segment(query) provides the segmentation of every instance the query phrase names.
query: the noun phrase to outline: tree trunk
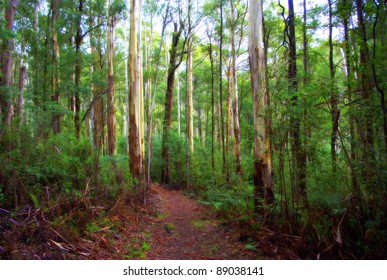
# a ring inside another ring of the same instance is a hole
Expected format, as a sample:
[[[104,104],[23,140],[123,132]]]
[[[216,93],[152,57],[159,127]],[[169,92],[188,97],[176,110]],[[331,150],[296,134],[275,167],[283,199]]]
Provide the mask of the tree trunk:
[[[60,84],[59,75],[59,57],[60,55],[59,50],[59,46],[57,32],[57,23],[59,16],[58,8],[59,0],[52,0],[52,4],[51,8],[52,12],[52,20],[51,24],[52,36],[52,71],[51,82],[52,90],[51,99],[56,105],[55,111],[53,115],[52,124],[54,134],[60,133],[60,114],[57,112],[59,108],[60,104],[60,95],[59,82]]]
[[[98,83],[93,83],[92,87],[93,97],[93,132],[94,148],[99,151],[102,149],[104,141],[104,131],[103,108],[103,101],[102,96],[103,90]],[[93,75],[95,80],[102,79],[101,74],[101,31],[99,27],[96,31],[97,37],[98,38],[94,38],[93,33],[94,32],[90,32],[90,36],[91,52],[93,58],[92,67]],[[91,17],[90,22],[90,30],[94,28],[93,20]],[[98,18],[98,24],[100,24],[100,18]],[[98,74],[98,78],[96,77]]]
[[[4,131],[4,127],[10,127],[13,116],[13,108],[11,96],[9,93],[12,82],[12,63],[13,41],[12,36],[8,38],[4,38],[2,42],[0,48],[0,65],[1,69],[0,82],[0,98],[1,112],[0,135],[1,140]],[[9,32],[13,32],[14,19],[15,13],[19,0],[9,0],[6,6],[5,13],[5,22],[6,28]]]
[[[309,70],[308,48],[307,25],[307,11],[306,0],[303,0],[303,73],[303,85],[306,89],[307,85],[308,87],[310,71]],[[304,147],[304,151],[306,159],[306,161],[311,160],[307,157],[309,157],[309,152],[306,147],[307,147],[307,143],[311,137],[311,132],[310,125],[308,119],[308,110],[307,103],[306,98],[307,100],[307,94],[303,94],[303,104],[304,108],[303,109],[304,131],[304,138],[305,140],[303,141]]]
[[[163,124],[162,147],[162,165],[163,163],[161,178],[161,182],[166,185],[169,185],[171,180],[170,175],[170,131],[172,123],[172,117],[173,95],[174,86],[175,72],[178,66],[177,57],[177,48],[179,41],[180,37],[184,27],[182,22],[180,22],[180,27],[178,31],[177,27],[177,23],[174,23],[174,30],[172,40],[172,45],[170,51],[170,59],[168,69],[167,87],[166,91],[165,108],[164,119]]]
[[[214,88],[215,90],[214,84],[215,80],[214,75],[214,61],[212,47],[212,42],[211,40],[212,34],[207,34],[209,39],[209,53],[211,68],[211,133],[211,159],[212,169],[214,172],[215,166],[215,154],[214,156],[215,150],[215,100],[215,95]]]
[[[236,32],[235,28],[236,22],[235,8],[234,7],[233,0],[230,0],[232,18],[233,22],[231,28],[231,54],[232,58],[231,69],[231,75],[232,97],[233,122],[234,138],[234,151],[236,166],[236,174],[242,177],[242,172],[240,154],[240,132],[239,115],[238,102],[239,104],[238,97],[238,91],[237,68],[237,58],[236,41],[235,43],[236,37]]]
[[[39,84],[39,64],[38,51],[39,49],[38,44],[32,44],[31,48],[33,57],[34,76],[33,81],[33,100],[35,108],[36,109],[37,109],[39,105],[39,90],[38,92]],[[35,0],[34,5],[34,18],[33,22],[34,40],[36,42],[38,42],[39,34],[38,34],[39,12],[39,0]],[[34,115],[35,113],[35,118],[37,121],[38,116],[37,115],[37,110],[35,110]]]
[[[18,88],[19,92],[18,97],[18,106],[17,110],[18,122],[19,130],[21,127],[23,122],[24,102],[25,78],[26,80],[26,68],[23,64],[23,63],[22,59],[20,62]]]
[[[113,12],[109,11],[108,26],[108,72],[107,83],[108,81],[107,88],[107,130],[108,134],[107,153],[109,155],[116,155],[116,120],[115,97],[114,72],[114,44],[115,22],[115,15],[111,14]]]
[[[189,149],[190,153],[193,153],[194,149],[193,132],[193,96],[192,98],[193,92],[193,79],[192,58],[192,38],[190,38],[188,43],[187,54],[187,137]]]
[[[141,18],[142,12],[142,6],[143,0],[139,0],[137,7],[138,9],[136,18],[137,22],[137,55],[138,67],[137,78],[139,82],[140,91],[139,92],[139,100],[140,104],[139,109],[139,130],[140,140],[141,162],[142,174],[144,174],[144,163],[143,163],[145,155],[144,138],[145,131],[144,112],[144,97],[143,88],[144,90],[143,81],[143,69],[142,46],[142,22]]]
[[[129,72],[128,74],[129,67],[128,69],[129,60],[128,55],[129,57],[129,49],[130,43],[128,37],[127,39],[127,34],[129,34],[129,29],[131,28],[128,29],[129,24],[129,20],[125,20],[124,38],[125,44],[125,50],[126,48],[125,55],[124,67],[125,69],[125,93],[129,93]],[[128,156],[130,151],[129,134],[129,125],[130,121],[129,116],[129,95],[130,94],[125,94],[125,116],[124,125],[126,141],[126,152]]]
[[[175,77],[177,85],[177,112],[178,110],[177,114],[178,130],[178,134],[180,137],[181,133],[181,109],[180,86],[180,81],[178,72],[176,72],[176,77]]]
[[[356,0],[356,7],[358,24],[358,28],[360,36],[360,47],[359,80],[358,78],[359,84],[360,94],[363,102],[359,116],[359,126],[360,139],[362,140],[363,144],[361,156],[364,164],[363,175],[370,197],[369,205],[371,209],[375,210],[379,207],[377,206],[378,188],[379,185],[377,175],[377,167],[375,163],[376,158],[374,144],[374,136],[373,125],[374,119],[372,99],[372,77],[371,75],[372,71],[369,54],[366,31],[363,12],[363,0]]]
[[[230,187],[231,181],[231,171],[230,167],[231,167],[229,160],[229,156],[231,132],[231,114],[232,110],[231,105],[231,90],[232,76],[231,71],[232,73],[231,67],[231,63],[230,61],[227,71],[227,87],[226,108],[226,126],[225,124],[226,131],[226,140],[225,138],[226,143],[225,143],[227,159],[226,176],[226,180]]]
[[[75,114],[74,118],[75,132],[76,138],[79,139],[80,135],[80,110],[81,106],[80,91],[80,84],[82,64],[81,52],[80,50],[83,39],[81,21],[81,16],[82,18],[84,0],[79,1],[76,29],[75,46],[75,80],[74,78],[75,90],[74,94],[75,102]]]
[[[263,1],[259,0],[250,0],[249,5],[249,57],[251,81],[253,106],[254,130],[254,179],[255,213],[263,214],[260,202],[262,199],[267,204],[272,203],[274,199],[273,190],[273,180],[271,152],[270,133],[270,121],[268,111],[269,104],[268,83],[266,72],[265,51],[263,38],[264,34],[263,23]]]
[[[299,204],[303,208],[308,208],[307,194],[306,189],[306,157],[301,144],[301,118],[297,108],[299,106],[298,97],[298,81],[296,59],[296,44],[294,20],[294,9],[293,0],[288,0],[289,14],[287,25],[288,29],[289,51],[288,79],[289,83],[289,93],[291,96],[293,111],[290,117],[290,130],[292,153],[294,159],[296,170],[295,183],[297,190],[297,194],[296,198]]]
[[[335,80],[335,66],[333,60],[333,54],[332,31],[333,28],[332,23],[332,5],[331,0],[328,0],[329,18],[329,59],[330,79],[331,77],[330,84],[330,107],[332,131],[331,132],[331,143],[330,141],[331,149],[332,172],[333,176],[337,171],[337,160],[336,151],[338,135],[339,123],[338,99],[336,92]]]
[[[152,134],[153,118],[152,114],[155,106],[156,101],[157,85],[158,74],[159,68],[159,64],[164,36],[166,25],[167,27],[167,20],[169,15],[170,7],[170,2],[168,1],[162,27],[161,37],[158,49],[158,54],[155,67],[156,67],[153,78],[153,93],[151,99],[152,99],[148,114],[147,140],[148,153],[147,154],[147,184],[149,188],[151,181],[150,175],[151,169],[152,147]]]
[[[141,105],[140,96],[142,92],[140,80],[141,75],[140,70],[141,70],[138,52],[142,50],[138,50],[138,31],[139,33],[138,19],[141,15],[139,14],[141,2],[141,0],[131,0],[130,15],[130,37],[129,60],[129,91],[129,118],[130,122],[129,127],[129,144],[130,142],[129,157],[130,169],[133,177],[137,179],[140,184],[143,182],[143,160],[141,148],[141,125],[140,123],[143,116],[139,115],[141,111],[140,107]]]
[[[223,62],[222,64],[223,54],[223,0],[220,0],[220,31],[219,38],[220,36],[219,49],[219,114],[220,118],[219,122],[220,124],[221,138],[220,136],[222,151],[222,155],[223,171],[225,170],[226,164],[225,145],[224,128],[223,107],[223,91],[222,68]]]

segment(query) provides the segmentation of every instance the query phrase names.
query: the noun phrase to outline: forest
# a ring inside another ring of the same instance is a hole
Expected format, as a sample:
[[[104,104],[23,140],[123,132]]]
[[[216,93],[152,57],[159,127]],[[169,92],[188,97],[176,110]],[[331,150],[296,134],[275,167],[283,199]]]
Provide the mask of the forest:
[[[387,113],[385,95],[387,87],[387,3],[376,0],[102,0],[0,0],[0,259],[354,259],[387,259]]]

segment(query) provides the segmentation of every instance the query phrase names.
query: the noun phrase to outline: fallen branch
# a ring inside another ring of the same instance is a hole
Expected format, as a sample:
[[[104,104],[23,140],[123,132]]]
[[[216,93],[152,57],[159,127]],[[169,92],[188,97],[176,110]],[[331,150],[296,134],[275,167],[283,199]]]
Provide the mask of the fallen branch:
[[[8,214],[11,212],[5,209],[1,208],[0,207],[0,211],[4,212],[4,213]]]
[[[68,252],[69,250],[61,245],[60,243],[53,241],[55,240],[50,239],[50,242],[55,245],[62,250]]]
[[[76,247],[73,245],[61,235],[56,231],[54,229],[50,228],[51,232],[52,231],[57,235],[64,241],[69,245],[74,252],[78,252],[76,250]]]

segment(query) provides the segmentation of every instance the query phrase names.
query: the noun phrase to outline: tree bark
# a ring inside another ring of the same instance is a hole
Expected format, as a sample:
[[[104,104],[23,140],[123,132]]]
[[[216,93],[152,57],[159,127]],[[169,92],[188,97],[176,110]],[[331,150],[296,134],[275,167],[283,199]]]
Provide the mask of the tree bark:
[[[0,82],[0,96],[1,114],[0,139],[1,139],[4,131],[4,127],[10,127],[13,116],[13,108],[12,101],[11,97],[9,93],[12,82],[12,54],[14,46],[12,38],[6,38],[1,42],[0,51],[0,65],[1,69]],[[9,0],[6,7],[5,12],[5,22],[6,28],[9,32],[13,32],[14,18],[17,6],[19,1],[17,0]]]
[[[263,37],[264,37],[263,20],[263,1],[259,0],[250,0],[249,5],[249,57],[251,81],[253,106],[254,130],[254,179],[255,213],[263,214],[262,206],[259,201],[265,201],[265,205],[273,202],[274,198],[273,191],[273,179],[270,134],[270,118],[268,113],[269,105],[268,82],[266,73],[265,52]]]
[[[83,11],[84,0],[79,0],[78,13],[76,24],[75,48],[75,77],[74,81],[75,87],[74,97],[75,101],[75,114],[74,118],[75,132],[76,138],[79,139],[80,135],[80,110],[81,106],[80,91],[80,84],[82,64],[82,60],[80,48],[83,41],[82,28],[81,23],[81,19]]]
[[[332,128],[331,135],[331,143],[330,141],[331,149],[332,173],[332,174],[336,174],[337,170],[337,160],[336,151],[338,135],[339,123],[338,99],[336,91],[335,80],[335,66],[333,60],[333,51],[332,32],[333,28],[332,17],[332,5],[331,0],[328,0],[329,18],[329,58],[330,80],[330,102],[331,124]]]
[[[152,114],[155,106],[157,89],[157,81],[158,77],[159,65],[160,60],[163,41],[164,37],[165,29],[167,25],[167,21],[169,14],[170,5],[170,1],[168,1],[165,14],[163,21],[161,37],[158,49],[158,54],[159,54],[157,58],[155,67],[156,67],[153,77],[153,93],[151,99],[152,99],[151,104],[149,107],[148,116],[147,139],[147,145],[148,149],[147,158],[147,183],[149,188],[151,181],[150,174],[151,170],[152,148],[152,134],[153,118]]]
[[[170,59],[168,68],[167,87],[166,91],[165,108],[164,119],[163,124],[162,147],[162,167],[161,182],[166,185],[169,185],[171,181],[170,174],[170,131],[172,123],[172,117],[173,95],[175,75],[175,72],[178,66],[177,57],[177,49],[180,37],[182,33],[184,26],[182,22],[180,23],[179,31],[177,28],[177,23],[174,23],[174,30],[172,39],[172,43],[170,51]]]
[[[213,172],[215,169],[215,154],[214,156],[215,150],[215,89],[214,82],[215,84],[214,69],[214,62],[212,46],[212,42],[211,37],[212,39],[212,34],[210,34],[207,30],[207,35],[209,39],[209,54],[211,69],[211,133],[211,162]]]
[[[230,60],[230,62],[227,71],[227,86],[226,107],[226,126],[225,124],[226,134],[225,138],[226,143],[225,143],[227,159],[226,176],[226,180],[230,187],[231,181],[231,171],[230,167],[231,167],[228,156],[230,151],[231,129],[232,131],[231,124],[231,117],[232,113],[231,102],[231,93],[232,73],[231,75],[232,69],[231,71],[232,64]]]
[[[180,137],[181,133],[181,109],[180,86],[180,81],[178,72],[176,72],[176,77],[175,77],[177,85],[177,114],[178,130],[178,134]]]
[[[375,162],[376,158],[374,144],[374,136],[373,125],[374,119],[372,99],[372,69],[369,54],[369,50],[367,42],[367,37],[363,11],[363,0],[356,0],[356,8],[358,24],[358,28],[360,36],[360,51],[359,74],[359,86],[362,103],[361,113],[359,115],[359,131],[363,146],[361,151],[361,157],[365,166],[363,169],[363,175],[367,189],[371,196],[370,207],[374,209],[378,208],[376,205],[378,194],[378,187],[377,168]]]
[[[108,84],[107,93],[107,130],[108,134],[107,153],[109,155],[116,155],[116,120],[115,97],[114,72],[114,48],[115,20],[115,15],[112,15],[113,11],[109,11],[108,24],[108,69],[107,86]]]
[[[59,16],[58,6],[59,4],[59,0],[52,0],[51,8],[52,12],[52,20],[51,24],[52,36],[52,69],[51,84],[52,88],[51,99],[55,103],[57,107],[53,114],[52,125],[54,134],[60,133],[60,115],[57,111],[60,105],[60,93],[59,82],[60,84],[59,75],[59,61],[60,55],[58,39],[57,32],[57,23]]]
[[[140,184],[143,180],[143,161],[141,149],[141,133],[140,131],[141,127],[140,120],[141,122],[140,95],[142,94],[141,85],[139,78],[141,77],[140,69],[140,64],[138,52],[142,50],[138,50],[138,34],[139,30],[138,21],[141,0],[131,0],[130,17],[130,37],[129,60],[129,103],[129,118],[130,122],[129,127],[129,144],[130,142],[129,157],[130,167],[133,177],[137,179]]]
[[[26,72],[26,68],[23,64],[23,63],[22,59],[20,62],[18,88],[19,92],[18,97],[18,106],[17,110],[18,122],[19,130],[21,127],[23,122],[24,102],[24,92],[25,88]]]
[[[192,58],[192,38],[190,38],[187,45],[188,46],[187,51],[187,138],[189,146],[189,150],[192,154],[194,150],[193,131],[193,80]]]
[[[98,83],[93,83],[92,87],[93,97],[93,134],[94,148],[99,151],[103,148],[104,140],[104,127],[103,104],[102,94],[104,90]],[[94,33],[90,32],[91,53],[93,57],[92,67],[93,75],[95,80],[102,79],[101,74],[102,67],[101,40],[101,32],[100,28],[97,28],[96,33],[96,38],[93,37]],[[93,20],[91,17],[90,22],[90,30],[94,28]],[[97,23],[100,24],[100,17],[98,17]]]
[[[242,176],[241,158],[240,151],[240,126],[239,122],[238,93],[237,67],[237,58],[236,41],[235,43],[236,37],[236,31],[235,29],[237,17],[236,18],[234,3],[233,5],[233,0],[230,0],[232,19],[233,23],[231,25],[231,54],[232,58],[231,69],[231,75],[232,97],[233,122],[234,140],[234,151],[236,167],[236,174]]]
[[[223,0],[220,0],[220,31],[219,38],[220,36],[219,49],[219,114],[220,118],[219,122],[220,124],[221,138],[220,136],[222,151],[222,155],[223,171],[225,170],[226,166],[225,142],[224,129],[223,107],[223,91],[222,68],[223,62],[222,64],[223,54]]]
[[[289,52],[288,77],[289,86],[288,86],[291,97],[293,111],[290,117],[290,131],[292,151],[296,168],[295,184],[297,189],[297,194],[296,198],[299,204],[303,208],[308,208],[308,204],[306,188],[306,157],[301,144],[301,118],[297,109],[298,103],[298,81],[296,59],[296,43],[294,19],[294,7],[293,0],[288,0],[289,13],[287,25],[288,30]]]

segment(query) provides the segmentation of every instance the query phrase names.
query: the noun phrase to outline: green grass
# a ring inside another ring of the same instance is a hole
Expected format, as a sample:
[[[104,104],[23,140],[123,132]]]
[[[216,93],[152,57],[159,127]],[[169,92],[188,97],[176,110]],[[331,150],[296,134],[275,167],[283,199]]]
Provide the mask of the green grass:
[[[164,227],[168,232],[172,232],[176,230],[176,228],[174,224],[170,223],[166,223],[164,226]]]
[[[137,248],[135,247],[131,248],[128,244],[126,247],[127,253],[125,256],[125,259],[131,260],[136,259],[146,259],[147,252],[151,249],[151,245],[145,241],[144,241],[141,246]]]
[[[210,221],[206,220],[192,220],[191,222],[192,226],[196,229],[203,229],[205,225]]]
[[[124,247],[126,252],[124,256],[124,258],[129,260],[138,259],[145,259],[147,258],[147,254],[151,249],[151,244],[150,246],[149,242],[151,239],[151,235],[149,231],[145,231],[140,234],[140,236],[132,236],[130,239],[130,244],[125,245]]]

